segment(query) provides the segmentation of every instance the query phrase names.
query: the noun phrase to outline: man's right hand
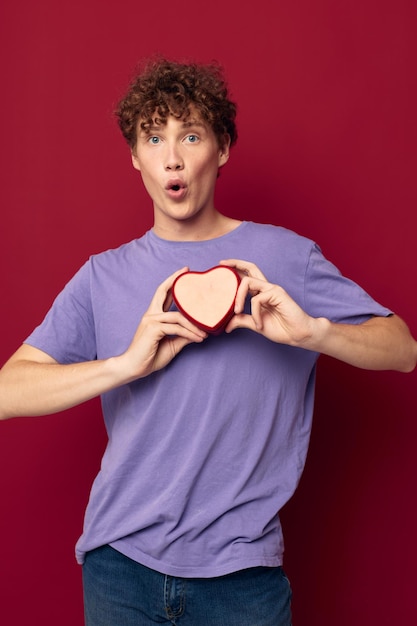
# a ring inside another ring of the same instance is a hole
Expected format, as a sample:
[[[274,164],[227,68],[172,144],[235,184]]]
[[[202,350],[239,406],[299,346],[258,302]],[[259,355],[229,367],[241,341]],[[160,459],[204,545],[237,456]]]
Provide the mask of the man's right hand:
[[[44,415],[58,412],[70,408],[117,387],[147,375],[166,366],[186,345],[195,342],[202,342],[207,335],[190,322],[179,312],[169,310],[172,302],[171,288],[175,278],[188,268],[184,268],[171,275],[158,287],[146,312],[141,320],[129,347],[123,354],[106,359],[69,364],[61,364],[41,350],[26,344],[22,345],[7,362],[0,371],[0,419],[6,419],[11,417]]]
[[[183,316],[179,311],[169,311],[172,302],[171,289],[176,277],[189,268],[183,268],[170,276],[158,287],[148,309],[145,313],[134,336],[131,344],[126,352],[120,356],[120,360],[126,369],[127,382],[143,377],[166,366],[187,344],[201,342],[207,337],[207,333],[201,330]]]

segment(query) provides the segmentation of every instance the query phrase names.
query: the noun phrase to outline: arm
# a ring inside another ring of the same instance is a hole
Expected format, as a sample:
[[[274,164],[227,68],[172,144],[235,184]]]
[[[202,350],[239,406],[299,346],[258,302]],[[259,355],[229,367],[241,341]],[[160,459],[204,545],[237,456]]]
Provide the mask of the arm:
[[[0,371],[0,419],[19,416],[30,416],[50,414],[72,407],[123,384],[145,376],[164,367],[189,343],[202,341],[206,335],[187,320],[179,312],[168,311],[171,301],[170,290],[173,282],[182,269],[171,276],[159,286],[147,311],[144,315],[129,347],[122,355],[107,359],[64,365],[57,363],[53,358],[42,351],[28,345],[21,346]]]
[[[405,323],[396,315],[388,317],[375,317],[359,325],[331,323],[327,318],[314,318],[305,313],[280,286],[269,283],[257,267],[253,264],[232,259],[222,262],[239,270],[243,276],[236,298],[235,315],[226,328],[226,332],[230,332],[236,328],[248,328],[265,336],[270,340],[322,353],[362,368],[380,370],[389,369],[407,372],[412,371],[416,365],[417,357],[417,344],[412,337]],[[243,313],[245,300],[248,293],[251,297],[251,316]]]
[[[317,351],[336,358],[357,367],[375,370],[394,370],[404,372],[410,372],[415,368],[417,361],[417,345],[404,321],[397,314],[387,317],[374,317],[358,325],[332,323],[322,318],[317,320],[317,333],[314,341],[317,346]]]

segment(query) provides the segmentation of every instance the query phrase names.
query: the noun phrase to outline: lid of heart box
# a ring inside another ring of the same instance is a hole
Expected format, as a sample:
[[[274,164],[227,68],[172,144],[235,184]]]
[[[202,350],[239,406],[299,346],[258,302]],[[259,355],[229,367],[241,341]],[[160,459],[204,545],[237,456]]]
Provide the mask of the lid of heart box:
[[[233,315],[236,295],[240,281],[240,277],[234,269],[226,266],[216,266],[202,272],[187,271],[178,276],[173,283],[172,294],[175,303],[179,310],[192,322],[201,329],[213,334],[219,334],[225,327]]]

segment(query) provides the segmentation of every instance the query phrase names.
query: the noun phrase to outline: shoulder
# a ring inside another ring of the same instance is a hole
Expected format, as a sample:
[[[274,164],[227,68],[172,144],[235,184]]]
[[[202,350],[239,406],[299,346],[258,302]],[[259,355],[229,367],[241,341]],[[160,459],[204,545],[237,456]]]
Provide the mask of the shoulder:
[[[247,236],[254,237],[254,236],[262,240],[275,242],[281,245],[295,246],[305,248],[310,250],[316,244],[313,240],[290,229],[280,226],[267,223],[247,222],[247,227],[245,233]]]
[[[107,249],[96,253],[91,254],[90,259],[96,262],[104,261],[114,259],[121,259],[134,253],[141,246],[143,242],[146,238],[146,234],[140,238],[131,240],[131,241],[122,243],[122,244],[116,247]]]
[[[277,280],[281,280],[290,273],[295,272],[299,275],[303,275],[306,270],[312,250],[316,247],[314,241],[291,230],[280,226],[252,222],[248,222],[245,230],[246,248],[249,256],[251,255],[260,268],[265,268],[264,273]]]
[[[147,233],[141,237],[124,243],[117,247],[108,249],[100,252],[91,254],[87,263],[93,271],[107,268],[110,269],[132,264],[136,262],[138,257],[146,247]]]

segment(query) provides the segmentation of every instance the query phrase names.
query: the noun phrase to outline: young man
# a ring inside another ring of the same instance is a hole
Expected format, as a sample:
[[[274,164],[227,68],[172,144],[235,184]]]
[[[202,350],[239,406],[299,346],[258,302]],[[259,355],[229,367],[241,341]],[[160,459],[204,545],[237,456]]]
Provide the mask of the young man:
[[[316,361],[320,352],[362,368],[411,371],[416,365],[417,346],[404,322],[339,273],[313,242],[283,228],[231,219],[215,210],[214,192],[219,170],[228,160],[230,147],[236,140],[235,111],[220,71],[214,67],[176,64],[163,60],[149,64],[133,83],[117,111],[120,127],[131,148],[133,162],[154,204],[154,226],[148,233],[117,249],[92,256],[62,291],[46,317],[3,368],[0,374],[0,418],[60,412],[100,394],[109,440],[100,471],[94,483],[76,553],[83,568],[86,626],[124,626],[162,623],[184,626],[289,626],[291,590],[282,568],[283,541],[278,512],[295,490],[305,462],[311,426]],[[200,272],[219,264],[231,266],[241,274],[234,315],[223,334],[208,336],[173,307],[171,288],[176,277],[187,268]]]

